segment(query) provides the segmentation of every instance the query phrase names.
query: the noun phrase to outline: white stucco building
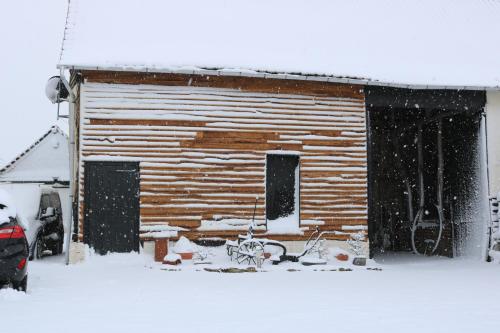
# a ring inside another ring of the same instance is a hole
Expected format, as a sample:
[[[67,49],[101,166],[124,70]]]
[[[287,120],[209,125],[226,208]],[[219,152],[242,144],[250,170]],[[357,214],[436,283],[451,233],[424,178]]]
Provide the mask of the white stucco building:
[[[19,213],[29,220],[34,219],[38,212],[41,190],[54,190],[58,192],[61,200],[63,217],[65,226],[67,226],[70,220],[69,191],[69,170],[68,137],[59,127],[53,126],[41,137],[28,148],[0,170],[0,187],[10,193],[15,201]]]

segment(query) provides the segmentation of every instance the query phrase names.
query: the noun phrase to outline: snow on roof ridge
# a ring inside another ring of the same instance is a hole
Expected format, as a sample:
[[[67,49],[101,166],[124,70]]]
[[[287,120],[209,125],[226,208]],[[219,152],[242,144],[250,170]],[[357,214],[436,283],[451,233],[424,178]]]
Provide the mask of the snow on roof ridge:
[[[68,138],[68,136],[63,130],[62,131],[58,125],[52,125],[48,131],[44,133],[41,137],[25,150],[8,163],[3,167],[0,170],[0,174],[4,173],[13,169],[16,163],[24,157],[36,147],[47,137],[52,133],[59,133],[63,135],[67,138]]]
[[[121,72],[141,72],[153,74],[177,74],[198,75],[221,76],[237,76],[270,79],[296,80],[303,81],[316,81],[334,83],[340,83],[358,85],[378,86],[413,89],[442,89],[465,90],[500,90],[500,84],[496,85],[465,85],[421,84],[415,84],[393,81],[384,81],[362,77],[331,75],[312,74],[308,73],[263,71],[259,70],[224,68],[198,68],[190,66],[175,68],[170,68],[160,69],[137,65],[125,65],[118,67],[110,66],[67,65],[59,63],[56,68],[61,68],[75,70],[103,70]]]
[[[401,2],[397,0],[354,0],[346,2],[341,0],[316,0],[309,2],[278,0],[258,2],[236,1],[227,3],[222,0],[202,1],[165,2],[158,0],[144,0],[139,3],[129,0],[87,1],[69,0],[64,36],[58,67],[84,69],[149,72],[192,73],[212,71],[222,75],[273,77],[292,79],[384,85],[403,87],[462,89],[500,89],[500,78],[494,69],[500,66],[500,47],[494,43],[500,24],[496,18],[500,13],[500,0],[469,1],[463,0],[416,0]],[[199,22],[201,18],[205,23],[202,29],[191,23],[186,26],[185,21]],[[169,20],[158,20],[163,14],[179,13]],[[109,29],[109,17],[119,18]],[[98,53],[88,50],[100,49]],[[132,18],[136,24],[130,25]]]

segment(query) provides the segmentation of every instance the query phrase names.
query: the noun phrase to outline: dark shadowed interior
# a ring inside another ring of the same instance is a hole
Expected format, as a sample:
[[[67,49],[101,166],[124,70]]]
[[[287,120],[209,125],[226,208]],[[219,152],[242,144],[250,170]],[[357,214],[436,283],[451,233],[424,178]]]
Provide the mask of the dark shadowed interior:
[[[296,184],[296,169],[299,163],[299,157],[294,155],[286,155],[268,154],[266,164],[266,220],[275,220],[279,218],[288,216],[293,214],[296,208],[295,197],[295,187],[300,184]]]
[[[422,254],[454,257],[460,255],[475,223],[479,223],[473,213],[484,199],[480,186],[483,175],[481,143],[482,139],[481,130],[485,98],[483,92],[439,90],[419,90],[384,88],[368,88],[366,94],[368,129],[369,238],[371,257],[386,252],[415,251]]]

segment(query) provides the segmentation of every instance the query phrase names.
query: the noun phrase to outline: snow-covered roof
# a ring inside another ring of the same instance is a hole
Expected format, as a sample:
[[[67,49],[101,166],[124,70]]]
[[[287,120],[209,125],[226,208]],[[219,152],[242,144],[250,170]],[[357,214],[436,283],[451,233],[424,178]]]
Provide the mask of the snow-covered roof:
[[[56,178],[60,182],[69,182],[69,157],[68,136],[57,126],[52,126],[48,131],[27,149],[0,170],[0,182],[53,182]]]
[[[293,74],[300,74],[299,79],[330,80],[341,78],[360,79],[360,83],[377,84],[455,87],[500,88],[500,19],[500,0],[272,0],[191,0],[175,1],[153,0],[70,0],[64,40],[59,66],[84,69],[130,70],[159,72],[203,73],[203,69],[220,74],[258,76],[266,73]]]

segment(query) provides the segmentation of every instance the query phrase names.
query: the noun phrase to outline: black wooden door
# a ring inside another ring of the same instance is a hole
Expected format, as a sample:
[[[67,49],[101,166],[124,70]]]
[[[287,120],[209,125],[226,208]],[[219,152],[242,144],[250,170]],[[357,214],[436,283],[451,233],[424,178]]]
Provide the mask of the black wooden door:
[[[139,251],[139,164],[134,162],[85,162],[84,195],[84,242],[94,249],[98,254],[105,254],[109,252],[124,252]]]
[[[296,186],[299,186],[296,179],[296,174],[299,162],[299,157],[295,155],[277,155],[271,154],[267,155],[266,168],[266,216],[267,220],[275,220],[281,217],[285,217],[293,214],[299,204],[295,202]]]

